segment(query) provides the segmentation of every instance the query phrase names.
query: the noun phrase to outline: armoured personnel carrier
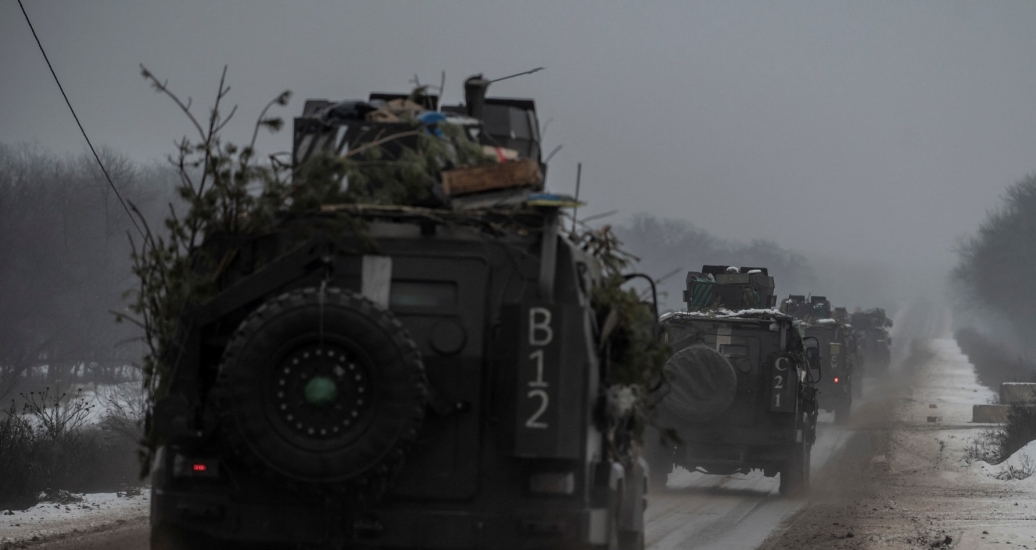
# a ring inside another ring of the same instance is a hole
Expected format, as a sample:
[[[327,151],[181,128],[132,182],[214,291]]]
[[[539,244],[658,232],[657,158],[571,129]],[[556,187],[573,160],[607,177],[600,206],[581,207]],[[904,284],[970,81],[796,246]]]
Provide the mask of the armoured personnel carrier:
[[[832,319],[821,319],[805,327],[804,334],[816,338],[821,348],[824,352],[821,364],[824,375],[817,385],[819,392],[819,404],[821,409],[835,413],[835,423],[844,423],[848,421],[853,399],[861,387],[855,371],[855,360],[849,344],[850,332],[845,326]]]
[[[775,310],[774,282],[765,268],[742,268],[706,265],[701,272],[688,272],[684,296],[688,310],[666,314],[661,319],[665,337],[675,353],[664,367],[668,387],[655,412],[646,441],[654,484],[661,485],[674,465],[721,475],[760,469],[767,477],[779,474],[781,494],[799,494],[808,489],[811,451],[816,435],[817,402],[815,384],[819,373],[809,368],[821,361],[814,341],[806,341],[795,328],[793,317]]]
[[[848,421],[853,398],[862,388],[862,383],[857,379],[859,374],[856,369],[856,358],[857,352],[854,335],[850,327],[833,316],[837,312],[825,296],[812,296],[807,300],[799,296],[791,296],[782,303],[782,309],[795,317],[799,328],[805,336],[817,338],[823,357],[821,364],[823,376],[817,383],[819,394],[818,401],[821,409],[834,413],[836,422],[843,423]]]
[[[852,313],[851,318],[852,325],[858,341],[866,368],[875,373],[887,372],[891,362],[891,348],[892,340],[888,329],[892,327],[892,321],[887,316],[883,309],[877,308],[864,311],[858,310]]]
[[[851,323],[851,316],[846,307],[835,307],[833,317],[838,322],[844,325],[847,332],[847,343],[850,357],[853,362],[854,368],[854,375],[857,381],[852,388],[855,397],[861,397],[863,388],[862,380],[866,375],[863,349],[860,345],[857,333]]]
[[[229,548],[236,544],[289,548],[642,548],[646,464],[633,453],[631,422],[606,404],[610,377],[591,296],[603,273],[599,260],[559,233],[557,203],[533,190],[488,202],[510,206],[479,207],[477,194],[466,204],[430,208],[356,207],[351,213],[365,227],[362,235],[330,230],[333,209],[288,221],[277,232],[245,237],[209,236],[202,249],[225,260],[215,296],[185,315],[182,356],[155,411],[154,425],[164,441],[155,458],[151,507],[152,549]],[[538,127],[532,100],[479,99],[463,120],[489,145],[499,136],[512,140],[507,148],[539,163]],[[357,102],[339,104],[344,116],[326,116],[335,105],[317,101],[295,123],[295,162],[320,151],[341,152],[345,136],[384,136],[392,129],[355,115]]]

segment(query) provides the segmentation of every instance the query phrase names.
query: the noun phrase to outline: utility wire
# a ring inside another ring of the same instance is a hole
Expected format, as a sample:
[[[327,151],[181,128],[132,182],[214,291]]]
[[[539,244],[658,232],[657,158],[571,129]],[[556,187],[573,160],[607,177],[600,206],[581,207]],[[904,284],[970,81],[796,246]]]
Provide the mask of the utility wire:
[[[132,223],[145,241],[147,241],[145,234],[137,222],[123,198],[118,190],[91,142],[72,106],[48,57],[41,43],[21,0],[17,0],[19,5],[27,23],[51,73],[87,144],[106,179]]]

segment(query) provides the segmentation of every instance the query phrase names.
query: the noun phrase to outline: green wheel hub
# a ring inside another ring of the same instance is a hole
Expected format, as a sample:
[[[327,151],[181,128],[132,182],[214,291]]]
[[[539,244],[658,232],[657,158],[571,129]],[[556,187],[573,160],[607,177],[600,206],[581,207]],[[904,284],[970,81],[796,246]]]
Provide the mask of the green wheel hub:
[[[324,376],[316,376],[309,380],[304,389],[305,398],[308,403],[318,407],[326,407],[334,403],[337,398],[338,391],[337,386],[331,378]]]

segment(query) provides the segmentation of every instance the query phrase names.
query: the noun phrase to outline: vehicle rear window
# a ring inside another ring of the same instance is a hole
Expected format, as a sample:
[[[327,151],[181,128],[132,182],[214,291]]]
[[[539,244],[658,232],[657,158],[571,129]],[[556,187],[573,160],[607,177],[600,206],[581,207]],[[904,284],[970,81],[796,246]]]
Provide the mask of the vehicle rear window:
[[[393,280],[391,284],[389,302],[391,306],[414,307],[440,307],[456,305],[458,297],[458,284],[451,281],[407,281]]]
[[[727,356],[738,357],[745,357],[749,356],[749,348],[747,345],[727,344],[722,344],[720,347],[720,353]]]

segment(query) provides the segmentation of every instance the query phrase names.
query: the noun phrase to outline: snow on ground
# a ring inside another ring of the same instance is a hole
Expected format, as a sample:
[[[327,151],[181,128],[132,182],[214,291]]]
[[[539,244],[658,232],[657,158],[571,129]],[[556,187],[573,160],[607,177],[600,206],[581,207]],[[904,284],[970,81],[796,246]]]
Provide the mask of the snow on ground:
[[[898,416],[900,421],[915,425],[928,425],[932,429],[919,433],[907,433],[904,438],[912,444],[921,446],[914,438],[933,438],[943,449],[939,454],[951,460],[941,465],[940,476],[963,483],[987,483],[996,480],[987,473],[992,470],[994,476],[1000,469],[981,463],[969,465],[964,460],[966,450],[988,425],[972,423],[972,405],[989,403],[996,393],[978,382],[973,366],[952,339],[934,339],[927,342],[927,346],[934,354],[919,376],[924,380],[905,398]],[[903,464],[904,469],[910,466]]]
[[[115,493],[102,493],[79,495],[83,501],[68,504],[40,503],[26,510],[0,510],[0,548],[6,548],[5,543],[27,542],[52,539],[74,533],[82,533],[118,525],[148,517],[150,497],[149,490],[145,486],[137,494]],[[84,426],[99,424],[109,412],[110,406],[109,399],[115,399],[121,402],[128,412],[133,413],[133,407],[128,402],[139,398],[141,392],[139,380],[117,384],[83,384],[80,389],[67,392],[74,399],[82,400],[90,408],[83,422]],[[33,414],[23,413],[22,417],[35,422]],[[52,393],[46,401],[50,405],[54,397]]]
[[[1013,454],[998,466],[1005,467],[1011,467],[1017,469],[1036,467],[1036,440],[1027,444]]]
[[[148,488],[143,488],[137,496],[127,496],[122,493],[103,493],[82,495],[83,501],[65,505],[50,503],[42,503],[23,511],[0,511],[0,544],[53,539],[60,536],[75,532],[86,532],[147,517],[149,512],[150,492]]]
[[[1010,483],[1012,487],[1030,490],[1036,489],[1036,449],[1036,440],[1029,443],[1014,453],[1006,460],[999,464],[994,465],[983,461],[977,461],[968,468],[969,472],[982,476]],[[1016,479],[1015,477],[1028,476],[1023,479]]]
[[[997,396],[996,392],[979,384],[972,365],[953,340],[932,340],[928,347],[937,354],[932,361],[940,364],[936,375],[922,391],[937,405],[937,409],[928,408],[928,414],[936,416],[938,423],[951,426],[959,426],[965,429],[944,431],[940,441],[944,441],[952,455],[959,457],[961,466],[958,473],[976,483],[1006,483],[1016,489],[1025,486],[1036,488],[1036,476],[1023,480],[1006,479],[1005,472],[1010,469],[1031,471],[1036,470],[1036,441],[1031,442],[1000,464],[995,465],[982,461],[977,461],[969,465],[964,460],[965,448],[978,438],[981,430],[994,427],[994,424],[976,424],[971,422],[972,405],[994,402]]]
[[[949,339],[936,339],[928,341],[928,347],[935,355],[930,361],[939,366],[928,369],[932,376],[921,385],[913,396],[921,411],[911,409],[911,413],[925,412],[925,416],[938,416],[941,424],[971,424],[973,404],[986,404],[996,396],[995,392],[980,384],[967,356],[961,352],[955,340]],[[930,409],[930,404],[935,404],[937,409]],[[928,399],[926,403],[920,403],[918,400]]]
[[[947,548],[986,550],[997,548],[1036,548],[1036,476],[1022,481],[996,479],[1001,468],[983,463],[968,465],[965,458],[967,448],[991,425],[971,423],[972,404],[985,404],[995,393],[977,383],[973,368],[952,339],[940,338],[919,341],[932,355],[918,353],[894,369],[867,394],[879,408],[855,406],[851,423],[861,430],[847,445],[843,470],[835,470],[830,491],[813,495],[816,501],[806,513],[797,515],[786,530],[768,541],[762,548],[789,550],[905,550]],[[944,334],[944,324],[923,318],[925,334]],[[906,350],[914,347],[905,338]]]
[[[1036,545],[1031,525],[1036,504],[1036,476],[1023,480],[997,479],[1006,466],[977,462],[969,465],[965,459],[966,449],[992,425],[971,423],[973,405],[989,403],[996,395],[994,391],[979,384],[972,365],[953,339],[933,339],[927,343],[935,355],[919,372],[919,382],[904,401],[897,416],[902,428],[893,433],[894,448],[889,457],[889,470],[902,484],[897,489],[897,501],[914,513],[953,533],[959,548],[992,548],[1008,544],[1031,548]],[[1023,456],[1036,457],[1036,444],[1031,444],[1011,458],[1017,466],[1022,466]]]

